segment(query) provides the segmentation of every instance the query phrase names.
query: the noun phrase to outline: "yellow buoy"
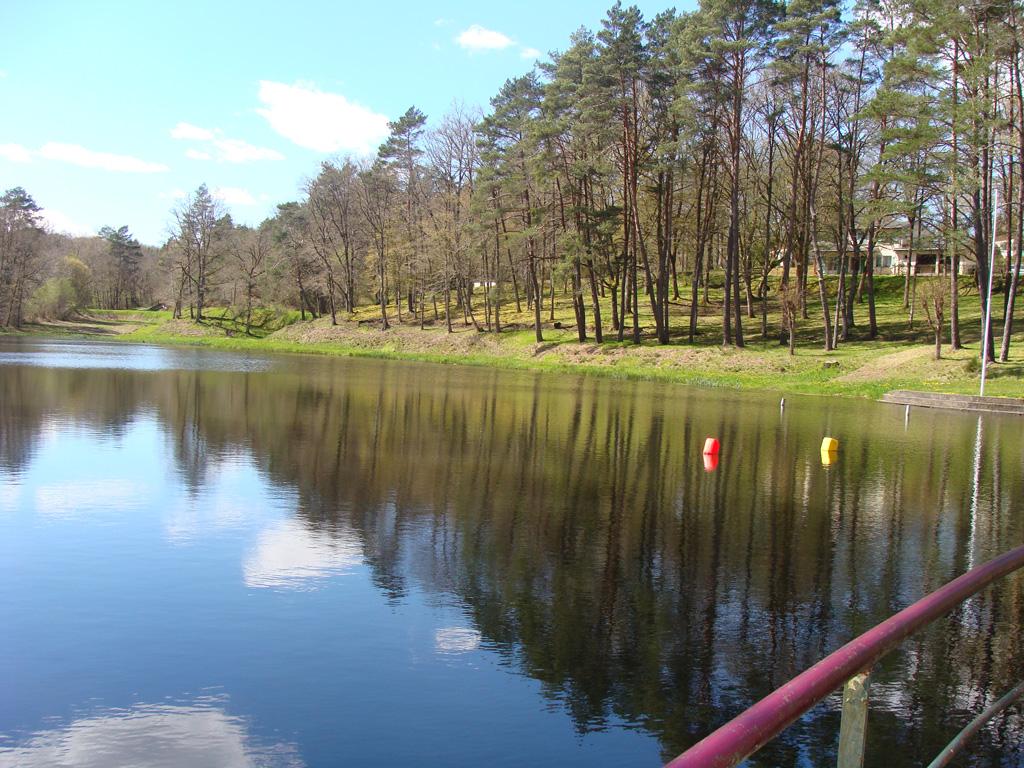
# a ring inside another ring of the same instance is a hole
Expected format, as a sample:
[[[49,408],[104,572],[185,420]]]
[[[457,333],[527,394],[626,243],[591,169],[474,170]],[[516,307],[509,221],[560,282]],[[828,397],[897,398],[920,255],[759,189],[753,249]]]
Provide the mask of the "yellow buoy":
[[[822,465],[826,467],[830,466],[838,460],[838,454],[834,451],[827,451],[822,448],[820,455]]]
[[[822,440],[821,447],[821,453],[832,453],[838,451],[839,443],[837,439],[830,437],[826,437]]]

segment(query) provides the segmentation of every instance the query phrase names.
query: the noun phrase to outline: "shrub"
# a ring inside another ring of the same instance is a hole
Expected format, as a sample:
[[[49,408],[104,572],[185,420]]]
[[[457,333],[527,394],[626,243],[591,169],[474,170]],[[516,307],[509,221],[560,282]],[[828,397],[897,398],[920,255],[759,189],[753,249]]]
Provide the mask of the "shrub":
[[[92,286],[92,274],[90,269],[84,262],[73,256],[69,256],[64,261],[64,268],[71,286],[73,294],[73,303],[75,308],[85,308],[91,306],[93,297]]]
[[[35,292],[30,299],[27,314],[30,319],[65,319],[75,307],[75,290],[70,279],[66,277],[52,277],[45,281]]]

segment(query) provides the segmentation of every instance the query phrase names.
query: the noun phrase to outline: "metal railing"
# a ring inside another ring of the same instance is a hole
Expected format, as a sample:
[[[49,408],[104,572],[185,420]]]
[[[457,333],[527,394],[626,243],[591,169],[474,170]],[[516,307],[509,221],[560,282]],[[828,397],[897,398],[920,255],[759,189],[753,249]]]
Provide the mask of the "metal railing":
[[[838,755],[838,768],[858,768],[862,766],[866,736],[869,676],[872,666],[908,637],[943,616],[992,583],[1024,566],[1024,544],[962,575],[859,636],[771,693],[667,764],[666,768],[732,768],[753,754],[839,687],[844,686]],[[1023,682],[992,705],[961,732],[940,755],[932,765],[945,765],[962,747],[964,742],[990,719],[1024,693]]]

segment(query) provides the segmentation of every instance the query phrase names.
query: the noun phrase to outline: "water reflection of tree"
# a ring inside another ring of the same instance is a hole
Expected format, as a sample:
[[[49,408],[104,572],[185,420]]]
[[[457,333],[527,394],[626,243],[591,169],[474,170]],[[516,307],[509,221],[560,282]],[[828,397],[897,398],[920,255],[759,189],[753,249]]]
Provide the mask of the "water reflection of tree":
[[[545,695],[565,706],[582,732],[619,719],[643,725],[661,739],[666,757],[677,752],[822,655],[968,567],[1021,541],[1022,524],[1010,501],[1023,495],[1019,429],[992,420],[981,470],[985,482],[972,532],[970,512],[973,421],[936,414],[916,416],[913,440],[877,406],[825,402],[779,411],[750,398],[504,374],[492,371],[327,362],[272,376],[210,372],[138,373],[7,368],[0,377],[0,468],[16,468],[26,462],[42,423],[62,412],[104,429],[123,429],[139,411],[155,411],[172,439],[175,460],[186,484],[199,489],[217,456],[247,450],[271,482],[297,489],[306,526],[321,532],[356,530],[378,586],[389,599],[402,600],[412,584],[463,604],[478,630],[513,665],[542,682]],[[1017,578],[911,642],[879,670],[874,686],[871,747],[877,760],[908,764],[937,751],[986,695],[1010,687],[1024,659],[1019,630],[1024,596]],[[834,701],[799,724],[763,757],[764,765],[821,764],[832,756],[838,720]],[[977,744],[975,765],[1014,764],[1021,759],[1022,720],[1008,715]],[[825,470],[815,460],[823,423],[844,439],[840,462]],[[721,437],[724,457],[716,473],[705,474],[697,452],[707,433]],[[874,430],[893,429],[883,441]]]

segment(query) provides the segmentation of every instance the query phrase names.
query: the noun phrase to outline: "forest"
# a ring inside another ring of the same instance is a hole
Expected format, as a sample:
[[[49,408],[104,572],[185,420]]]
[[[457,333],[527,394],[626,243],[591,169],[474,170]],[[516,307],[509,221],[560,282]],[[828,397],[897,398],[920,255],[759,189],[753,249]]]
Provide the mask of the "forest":
[[[1009,359],[1024,240],[1024,89],[1019,2],[923,0],[703,0],[694,12],[666,11],[646,20],[637,8],[614,4],[595,32],[581,27],[561,50],[502,86],[485,113],[458,103],[435,121],[413,106],[389,124],[389,135],[373,157],[331,157],[305,183],[302,199],[283,203],[259,227],[240,226],[204,184],[174,208],[172,233],[159,248],[140,245],[127,226],[107,227],[89,239],[48,233],[31,193],[17,186],[0,197],[0,326],[17,327],[36,317],[64,317],[79,310],[165,307],[183,321],[225,322],[248,336],[283,318],[344,324],[371,305],[374,325],[385,331],[396,324],[452,330],[455,323],[498,334],[528,316],[537,343],[551,327],[572,327],[579,342],[719,343],[741,348],[752,334],[795,347],[799,340],[829,351],[846,342],[878,338],[877,277],[898,275],[907,323],[924,322],[940,345],[962,348],[961,302],[968,293],[987,315],[988,356]],[[554,320],[558,303],[572,311],[568,325]]]

